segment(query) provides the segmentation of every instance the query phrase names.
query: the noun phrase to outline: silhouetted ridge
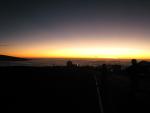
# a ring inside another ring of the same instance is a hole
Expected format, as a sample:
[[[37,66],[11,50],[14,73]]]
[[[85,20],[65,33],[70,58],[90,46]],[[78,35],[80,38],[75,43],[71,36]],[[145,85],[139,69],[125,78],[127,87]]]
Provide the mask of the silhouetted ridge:
[[[0,61],[22,61],[29,60],[24,58],[15,57],[4,55],[0,55]]]

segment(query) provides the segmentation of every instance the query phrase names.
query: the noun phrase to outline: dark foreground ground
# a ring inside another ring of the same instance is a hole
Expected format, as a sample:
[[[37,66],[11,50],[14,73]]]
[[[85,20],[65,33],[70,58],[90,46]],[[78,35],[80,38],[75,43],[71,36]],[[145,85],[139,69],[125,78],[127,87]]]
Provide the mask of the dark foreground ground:
[[[6,112],[32,112],[41,113],[45,112],[54,113],[60,112],[69,113],[101,113],[99,106],[98,96],[94,77],[95,74],[100,81],[102,73],[95,69],[83,68],[78,68],[56,67],[0,67],[0,87],[1,96],[0,100],[1,104],[1,108],[0,110],[4,110]],[[149,88],[149,79],[145,78],[140,79],[139,86],[143,88],[145,92],[137,92],[134,97],[130,96],[131,92],[131,88],[130,86],[131,82],[129,77],[125,75],[117,74],[110,74],[106,80],[105,90],[103,86],[101,90],[104,110],[104,113],[120,113],[135,112],[139,111],[145,113],[150,111],[149,107],[150,99],[150,94],[148,90]],[[143,84],[146,84],[146,91],[144,88]]]

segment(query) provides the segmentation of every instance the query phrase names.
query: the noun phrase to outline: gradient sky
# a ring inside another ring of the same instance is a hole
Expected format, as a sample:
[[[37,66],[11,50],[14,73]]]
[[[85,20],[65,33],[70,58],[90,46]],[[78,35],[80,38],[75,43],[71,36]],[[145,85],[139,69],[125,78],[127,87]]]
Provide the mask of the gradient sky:
[[[0,54],[10,55],[14,56],[25,57],[52,57],[56,58],[60,57],[83,58],[150,58],[150,2],[142,0],[5,0],[1,0],[0,3]]]

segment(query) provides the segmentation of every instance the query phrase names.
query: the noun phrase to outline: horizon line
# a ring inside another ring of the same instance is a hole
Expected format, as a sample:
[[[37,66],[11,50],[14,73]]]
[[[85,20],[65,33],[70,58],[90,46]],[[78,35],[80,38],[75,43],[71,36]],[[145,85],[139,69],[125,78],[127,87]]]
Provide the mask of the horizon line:
[[[100,58],[92,57],[35,57],[23,56],[9,55],[6,54],[5,56],[16,57],[30,59],[97,59],[102,60],[100,59],[107,60],[129,60],[133,59],[142,60],[150,60],[150,58],[133,58],[135,57],[131,58],[114,58],[100,57],[102,58],[98,57]],[[0,55],[4,55],[5,54],[0,54]]]

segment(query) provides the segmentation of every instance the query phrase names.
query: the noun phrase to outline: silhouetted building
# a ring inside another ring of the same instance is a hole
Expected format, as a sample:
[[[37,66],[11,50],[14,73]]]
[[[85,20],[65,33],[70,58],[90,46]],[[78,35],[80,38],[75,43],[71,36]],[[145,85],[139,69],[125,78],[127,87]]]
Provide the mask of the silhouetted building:
[[[137,61],[136,59],[132,59],[131,62],[132,64],[129,68],[128,66],[127,73],[128,71],[131,75],[131,72],[133,76],[136,75],[146,74],[146,73],[150,72],[150,62],[146,61],[142,61],[138,62]]]
[[[132,59],[131,61],[132,65],[137,65],[137,60],[136,59]]]
[[[138,64],[141,66],[149,67],[150,66],[150,62],[146,61],[140,61]]]
[[[140,68],[140,75],[141,73],[144,74],[148,74],[150,71],[150,62],[146,61],[142,61],[138,63],[138,64]]]
[[[66,67],[72,67],[73,65],[72,61],[67,61],[66,65],[68,66]]]
[[[69,60],[69,62],[68,60],[66,64],[67,66],[68,67],[78,67],[78,64],[73,64],[73,62]]]

